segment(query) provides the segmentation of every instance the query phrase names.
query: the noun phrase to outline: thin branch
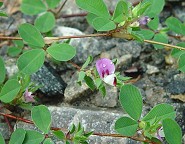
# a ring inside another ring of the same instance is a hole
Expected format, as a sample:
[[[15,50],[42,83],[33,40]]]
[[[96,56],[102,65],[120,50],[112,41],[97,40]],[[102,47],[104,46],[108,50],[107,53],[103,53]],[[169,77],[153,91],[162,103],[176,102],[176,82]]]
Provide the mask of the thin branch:
[[[80,71],[81,67],[71,61],[68,61],[68,63],[69,63],[79,71]]]
[[[185,50],[185,48],[178,46],[167,44],[160,42],[149,40],[144,40],[144,42],[152,44],[156,44],[161,45],[172,48],[180,49],[181,50]]]
[[[112,137],[119,138],[128,138],[139,141],[144,142],[152,143],[153,142],[147,139],[143,139],[133,136],[134,137],[125,136],[118,134],[113,134],[99,133],[93,133],[93,135],[100,136]],[[34,124],[33,121],[29,120],[19,117],[8,114],[2,113],[0,111],[0,115],[2,115],[2,116],[17,120],[30,124]],[[69,130],[62,128],[51,127],[51,130],[61,130],[65,132],[69,132],[67,131]]]
[[[56,17],[58,17],[60,12],[63,8],[65,5],[67,1],[68,0],[65,0],[61,6],[56,13]]]

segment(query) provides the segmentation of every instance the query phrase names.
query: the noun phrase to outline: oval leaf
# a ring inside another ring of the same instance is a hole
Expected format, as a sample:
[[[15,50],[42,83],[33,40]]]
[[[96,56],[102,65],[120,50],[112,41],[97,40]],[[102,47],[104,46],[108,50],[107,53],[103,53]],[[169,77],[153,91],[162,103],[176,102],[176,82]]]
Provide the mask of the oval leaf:
[[[166,34],[159,33],[155,35],[153,39],[153,40],[157,42],[168,43],[168,38]],[[156,49],[160,49],[164,48],[164,46],[157,44],[153,44],[155,48]]]
[[[172,106],[168,104],[160,104],[156,106],[141,120],[145,121],[149,121],[155,118],[159,119],[161,120],[166,118],[170,118],[174,119],[175,117],[175,112]]]
[[[56,44],[49,47],[46,51],[55,59],[59,61],[67,61],[71,59],[75,56],[76,52],[76,49],[70,45],[65,43],[61,44]]]
[[[24,129],[20,128],[18,129],[16,129],[12,134],[10,139],[9,144],[22,144],[24,140],[26,133],[26,131]]]
[[[178,69],[183,72],[185,72],[185,54],[182,54],[179,59],[178,64]]]
[[[34,25],[35,25],[38,30],[40,30],[40,32],[45,33],[53,29],[55,25],[55,19],[54,15],[50,12],[47,12],[42,15],[36,18]]]
[[[174,48],[171,53],[171,55],[175,58],[179,58],[183,53],[184,55],[185,51],[183,50],[178,49]],[[180,46],[185,48],[185,42],[181,42],[176,45],[179,46]]]
[[[33,25],[26,23],[23,24],[18,27],[18,32],[22,39],[29,44],[34,46],[42,48],[45,45],[44,40],[42,36],[38,30],[38,29],[33,26]]]
[[[31,115],[33,121],[36,126],[42,131],[46,134],[49,132],[51,123],[51,116],[50,112],[47,107],[43,105],[38,105],[40,106],[36,106],[32,108]]]
[[[1,56],[0,57],[0,84],[4,82],[6,74],[6,70],[5,67],[4,62]]]
[[[45,136],[40,133],[36,131],[30,130],[26,130],[26,134],[25,139],[23,143],[24,144],[39,144],[44,140]]]
[[[22,51],[22,49],[17,47],[9,47],[8,50],[8,55],[12,57],[18,56]]]
[[[5,144],[5,141],[1,133],[0,134],[0,144]]]
[[[125,20],[125,17],[129,16],[128,15],[128,10],[129,12],[128,7],[128,3],[125,1],[119,1],[117,4],[116,8],[113,15],[113,19],[112,17],[113,21],[114,21],[118,23],[119,23]]]
[[[34,15],[38,14],[47,10],[46,6],[43,4],[42,0],[23,0],[21,4],[21,11],[26,14],[30,15]]]
[[[40,49],[33,49],[35,50],[31,50],[27,51],[20,56],[17,62],[17,65],[20,71],[26,74],[30,75],[34,73],[39,70],[42,65],[43,65],[45,58],[45,54],[44,50]]]
[[[176,123],[177,122],[173,120],[168,118],[168,119],[163,120],[163,121],[162,123],[165,136],[166,139],[169,144],[182,144],[182,132],[180,126]]]
[[[65,139],[65,135],[62,131],[58,130],[59,131],[52,131],[52,132],[56,138],[61,139],[59,140],[64,140]]]
[[[133,119],[138,120],[139,120],[139,119],[141,115],[143,102],[142,104],[142,97],[140,91],[135,86],[131,85],[125,85],[121,87],[120,96],[119,95],[120,102],[123,108]]]
[[[3,87],[0,94],[0,100],[5,103],[9,103],[16,97],[19,92],[21,87],[18,81],[14,79],[10,79],[12,80],[8,80]]]
[[[46,2],[49,8],[52,8],[50,9],[57,7],[61,0],[46,0]]]
[[[54,144],[54,142],[50,139],[52,138],[48,138],[46,139],[45,139],[43,144]]]
[[[85,10],[98,16],[103,17],[106,19],[109,19],[110,17],[109,11],[108,10],[104,2],[102,1],[104,0],[76,0],[76,4],[81,8]]]
[[[136,133],[138,126],[138,125],[137,121],[134,120],[128,117],[122,117],[118,119],[115,124],[115,130],[119,133],[125,136],[132,136]]]
[[[95,18],[93,22],[93,27],[98,31],[107,31],[112,30],[116,28],[116,24],[112,21],[101,17],[97,17],[99,18]]]
[[[171,18],[168,18],[165,22],[167,26],[168,26],[170,30],[178,34],[180,34],[185,35],[185,26],[181,21],[174,17],[169,17]]]

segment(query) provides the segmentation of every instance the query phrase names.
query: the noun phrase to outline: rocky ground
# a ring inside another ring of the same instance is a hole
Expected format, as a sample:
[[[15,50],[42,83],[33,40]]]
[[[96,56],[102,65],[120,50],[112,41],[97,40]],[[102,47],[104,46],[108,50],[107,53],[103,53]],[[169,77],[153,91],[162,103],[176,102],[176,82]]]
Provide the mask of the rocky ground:
[[[89,55],[93,56],[95,60],[101,57],[106,57],[111,59],[118,58],[117,71],[121,71],[121,74],[138,78],[134,84],[142,91],[144,106],[143,115],[147,113],[154,106],[159,103],[168,103],[174,106],[174,107],[177,112],[177,117],[176,119],[180,125],[184,135],[185,131],[185,75],[177,70],[177,61],[170,56],[170,49],[155,50],[152,45],[146,44],[142,44],[132,41],[127,41],[122,39],[106,38],[85,38],[83,39],[72,39],[70,43],[77,48],[77,54],[72,61],[80,65],[84,62]],[[80,121],[87,131],[92,130],[103,133],[115,133],[114,128],[114,121],[121,116],[125,115],[118,102],[119,90],[113,87],[107,86],[107,95],[104,99],[98,91],[91,91],[83,82],[81,88],[77,83],[77,73],[74,67],[67,63],[60,63],[46,62],[44,66],[37,73],[32,76],[32,80],[44,85],[37,93],[41,98],[41,103],[46,103],[51,111],[54,121],[52,125],[55,127],[59,127],[68,128],[71,123],[77,123]],[[87,23],[84,17],[77,17],[73,18],[61,18],[57,20],[57,24],[53,31],[54,36],[73,35],[77,35],[93,33],[94,31]],[[13,35],[17,32],[17,27],[20,23],[29,22],[33,22],[33,18],[22,14],[19,12],[14,12],[8,19],[1,18],[0,33],[5,33],[8,35]],[[161,21],[171,15],[173,15],[185,22],[185,7],[183,2],[179,0],[169,0],[166,5],[165,10],[161,15]],[[90,143],[103,144],[134,144],[137,142],[127,139],[92,136],[90,139]],[[13,74],[17,69],[15,65],[15,58],[6,57],[7,44],[0,49],[0,53],[6,61],[6,66],[9,76]],[[70,14],[83,12],[74,5],[74,0],[69,0],[61,13],[66,14]],[[0,131],[8,140],[10,133],[7,124],[0,122]],[[23,127],[29,129],[34,129],[34,127],[18,121],[14,127]],[[111,3],[107,0],[106,1],[111,11],[115,5],[116,0]],[[169,42],[174,43],[179,41],[171,38]],[[59,144],[63,142],[57,141],[55,142]],[[25,117],[29,117],[26,114]]]

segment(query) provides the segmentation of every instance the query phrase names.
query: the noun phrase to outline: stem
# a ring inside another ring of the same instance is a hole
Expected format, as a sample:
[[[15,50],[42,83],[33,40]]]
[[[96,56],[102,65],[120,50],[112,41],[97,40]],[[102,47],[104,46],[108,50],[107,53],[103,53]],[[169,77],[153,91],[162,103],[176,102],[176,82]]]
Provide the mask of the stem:
[[[162,45],[167,47],[174,48],[182,50],[185,50],[185,48],[178,46],[167,44],[160,42],[149,40],[144,40],[144,42],[153,44],[157,44]]]
[[[93,133],[93,135],[100,136],[114,137],[117,138],[128,138],[139,141],[144,142],[153,143],[153,142],[147,139],[143,139],[133,136],[132,137],[120,135],[121,134],[113,134],[99,133]],[[29,120],[19,117],[8,114],[2,113],[0,111],[0,115],[2,115],[2,116],[17,120],[30,124],[34,124],[33,121]],[[62,128],[51,127],[51,130],[61,130],[66,132],[69,130]]]
[[[65,0],[61,6],[56,13],[56,17],[58,18],[60,12],[63,8],[65,5],[67,1],[68,0]]]

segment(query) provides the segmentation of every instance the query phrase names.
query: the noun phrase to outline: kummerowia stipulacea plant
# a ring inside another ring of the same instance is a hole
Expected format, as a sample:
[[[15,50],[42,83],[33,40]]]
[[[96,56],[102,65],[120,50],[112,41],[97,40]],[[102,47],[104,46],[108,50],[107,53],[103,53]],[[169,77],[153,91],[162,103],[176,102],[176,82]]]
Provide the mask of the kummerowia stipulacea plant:
[[[17,129],[12,133],[9,143],[12,144],[16,143],[21,144],[53,144],[52,136],[54,136],[67,144],[71,142],[77,144],[86,144],[90,135],[94,135],[118,137],[127,137],[144,143],[159,144],[165,141],[171,144],[182,144],[182,134],[181,129],[175,120],[175,112],[172,106],[165,103],[156,105],[149,113],[143,116],[142,111],[143,107],[142,96],[138,88],[133,85],[124,83],[131,78],[122,76],[115,69],[116,60],[111,60],[106,58],[98,59],[94,67],[89,69],[88,65],[93,62],[93,57],[89,56],[84,64],[80,67],[73,63],[79,72],[78,84],[84,80],[91,90],[99,90],[105,98],[106,90],[105,86],[107,84],[120,89],[119,100],[123,109],[128,115],[120,118],[116,120],[115,125],[116,134],[98,134],[95,132],[85,132],[83,126],[79,123],[77,126],[73,124],[68,130],[60,128],[55,128],[51,127],[52,117],[47,107],[43,105],[36,106],[36,95],[33,93],[40,87],[30,81],[30,76],[41,68],[46,58],[49,60],[52,58],[58,61],[70,61],[76,54],[76,49],[68,43],[64,42],[59,44],[58,40],[65,39],[91,37],[96,37],[103,36],[121,38],[129,40],[136,40],[139,42],[144,42],[153,44],[156,50],[165,47],[172,48],[171,56],[178,58],[178,69],[183,72],[185,71],[185,43],[181,42],[174,45],[168,44],[168,32],[171,31],[181,36],[185,36],[185,26],[181,21],[174,17],[169,17],[165,22],[165,27],[158,29],[159,21],[159,16],[165,4],[165,0],[144,0],[135,6],[125,0],[119,0],[112,15],[110,13],[103,0],[75,0],[78,7],[88,12],[86,16],[88,23],[97,31],[102,33],[74,36],[50,37],[53,33],[51,32],[55,25],[55,21],[67,0],[22,0],[20,9],[24,14],[31,15],[38,15],[33,24],[27,23],[20,24],[18,28],[18,33],[20,37],[12,37],[0,36],[0,40],[13,40],[14,45],[8,49],[8,56],[18,57],[16,64],[19,70],[14,76],[6,79],[6,71],[4,61],[0,56],[0,100],[3,105],[1,109],[11,106],[20,107],[24,109],[31,110],[31,120],[28,120],[8,114],[0,112],[0,114],[6,118],[10,118],[22,121],[30,124],[34,124],[41,132],[33,130]],[[5,141],[0,133],[0,143],[4,144]],[[4,12],[0,12],[0,16],[7,16]],[[0,2],[0,6],[2,6],[3,2]]]

